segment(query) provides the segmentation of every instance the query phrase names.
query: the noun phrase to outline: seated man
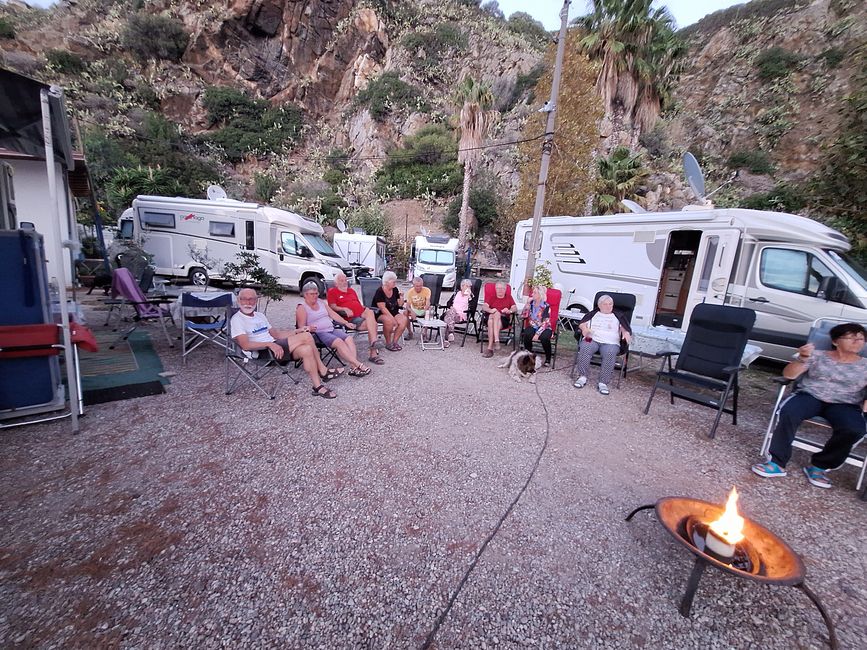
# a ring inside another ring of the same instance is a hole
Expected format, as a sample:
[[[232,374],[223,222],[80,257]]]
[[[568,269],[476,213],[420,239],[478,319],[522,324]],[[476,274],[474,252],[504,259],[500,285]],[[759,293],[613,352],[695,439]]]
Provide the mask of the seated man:
[[[368,359],[372,364],[383,365],[384,361],[378,354],[376,349],[377,333],[378,328],[375,316],[372,310],[363,306],[359,299],[357,294],[349,285],[346,275],[339,272],[335,277],[335,286],[327,290],[327,303],[332,309],[355,325],[359,331],[362,327],[367,330],[369,343]]]
[[[312,380],[314,395],[330,399],[336,398],[336,394],[322,384],[322,377],[328,375],[328,370],[321,360],[314,341],[307,328],[302,328],[290,331],[273,328],[265,315],[255,310],[259,296],[254,289],[244,288],[238,293],[239,310],[232,318],[230,322],[232,337],[241,349],[249,352],[268,350],[281,365],[287,365],[292,358],[301,361],[305,371]]]
[[[407,293],[405,301],[406,313],[408,321],[408,331],[407,338],[412,338],[413,333],[413,329],[412,325],[415,320],[423,317],[431,305],[431,290],[424,286],[423,279],[417,276],[412,279],[412,287]]]
[[[517,310],[515,302],[508,290],[505,282],[497,282],[495,286],[495,293],[493,297],[487,297],[487,302],[482,304],[482,313],[487,314],[488,340],[488,344],[483,356],[487,358],[492,357],[495,349],[500,350],[500,333],[503,328],[509,328],[512,316]]]

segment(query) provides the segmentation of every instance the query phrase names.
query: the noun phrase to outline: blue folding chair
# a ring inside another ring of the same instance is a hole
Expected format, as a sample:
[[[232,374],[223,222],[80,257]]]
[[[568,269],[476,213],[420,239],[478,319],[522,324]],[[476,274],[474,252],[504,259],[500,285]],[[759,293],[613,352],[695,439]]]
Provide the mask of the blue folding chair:
[[[205,299],[188,292],[181,294],[182,322],[182,354],[184,365],[188,354],[206,343],[211,343],[225,350],[227,344],[226,319],[227,308],[233,307],[233,295],[229,292],[216,294],[214,298]]]

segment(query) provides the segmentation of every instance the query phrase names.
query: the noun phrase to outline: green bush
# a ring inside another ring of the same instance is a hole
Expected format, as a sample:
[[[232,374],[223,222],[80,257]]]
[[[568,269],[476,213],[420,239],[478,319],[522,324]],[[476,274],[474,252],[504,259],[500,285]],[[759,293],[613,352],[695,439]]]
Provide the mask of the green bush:
[[[176,62],[180,60],[189,42],[189,37],[181,21],[167,16],[139,13],[132,16],[121,35],[122,46],[139,59],[143,61],[150,59],[167,60]]]
[[[500,215],[499,193],[493,185],[488,184],[471,188],[469,195],[469,207],[473,210],[478,226],[478,232],[487,230]],[[446,215],[443,220],[443,225],[451,234],[457,234],[459,229],[460,221],[461,196],[457,196],[449,203]]]
[[[795,53],[780,47],[776,46],[760,53],[756,58],[754,62],[760,78],[765,81],[769,81],[789,74],[801,60],[801,57]]]
[[[430,109],[428,103],[422,99],[422,94],[417,87],[401,80],[398,71],[390,71],[382,74],[375,79],[369,82],[367,86],[356,95],[352,106],[357,108],[366,107],[374,119],[381,122],[396,110],[404,109],[426,112]]]
[[[551,40],[551,36],[540,21],[536,20],[529,14],[525,12],[515,12],[508,17],[507,24],[508,29],[514,33],[524,38],[529,42],[538,45],[542,45]]]
[[[254,183],[254,193],[257,200],[265,204],[270,203],[280,187],[279,183],[274,176],[265,173],[255,172],[253,177]]]
[[[467,49],[469,42],[467,35],[456,25],[452,23],[441,23],[432,30],[410,32],[403,38],[401,44],[413,55],[413,64],[424,70],[430,69],[440,62],[448,52],[460,52]]]
[[[345,212],[343,216],[350,229],[358,229],[362,230],[369,235],[375,235],[383,237],[387,239],[391,237],[392,233],[392,225],[381,205],[377,204],[372,204],[356,208],[350,211]]]
[[[831,69],[836,68],[842,62],[846,55],[845,51],[835,47],[824,50],[817,58],[824,61],[826,66]]]
[[[732,169],[745,169],[751,173],[756,174],[769,174],[773,172],[773,165],[765,152],[760,150],[739,150],[731,154],[727,162],[727,166]]]
[[[758,210],[780,211],[793,213],[804,208],[807,202],[807,197],[803,190],[795,186],[784,184],[779,184],[771,191],[764,193],[758,193],[747,197],[741,201],[741,207]]]
[[[456,146],[453,136],[444,125],[434,124],[422,128],[415,135],[407,137],[403,148],[390,152],[384,166],[375,174],[375,190],[381,194],[387,193],[393,186],[401,198],[411,198],[426,192],[431,192],[439,196],[450,196],[460,191],[463,180],[463,169],[456,159]]]
[[[243,91],[229,87],[217,87],[213,86],[206,88],[202,100],[203,105],[208,114],[211,125],[227,125],[239,118],[248,118],[256,120],[260,118],[269,106],[265,100],[249,98]]]
[[[535,88],[545,69],[543,65],[539,64],[525,74],[518,73],[515,84],[511,92],[501,107],[502,112],[507,112],[516,106],[522,99],[526,97],[526,104],[532,104],[535,99]]]
[[[85,70],[87,66],[85,61],[79,56],[69,51],[56,49],[52,49],[45,52],[46,59],[51,66],[60,73],[67,74],[79,74]]]
[[[15,30],[13,24],[4,17],[0,17],[0,39],[15,39]]]

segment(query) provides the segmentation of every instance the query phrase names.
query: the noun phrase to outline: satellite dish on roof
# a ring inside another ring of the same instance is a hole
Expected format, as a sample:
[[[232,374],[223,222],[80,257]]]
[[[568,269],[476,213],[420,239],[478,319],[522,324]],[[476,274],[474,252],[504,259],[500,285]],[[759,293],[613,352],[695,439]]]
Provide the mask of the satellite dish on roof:
[[[221,186],[217,185],[210,185],[207,189],[207,197],[209,200],[216,201],[223,200],[227,199],[227,193]]]
[[[699,199],[704,200],[706,190],[704,177],[698,162],[692,153],[686,152],[683,156],[683,162],[685,174],[689,185]]]
[[[634,213],[645,213],[648,211],[636,202],[628,199],[621,200],[621,202],[627,209]]]
[[[344,233],[342,232],[346,232],[346,225],[343,219],[339,218],[336,221],[336,226],[339,232]]]
[[[420,226],[420,231],[422,235],[422,236],[426,237],[428,236],[428,232],[425,226]]]

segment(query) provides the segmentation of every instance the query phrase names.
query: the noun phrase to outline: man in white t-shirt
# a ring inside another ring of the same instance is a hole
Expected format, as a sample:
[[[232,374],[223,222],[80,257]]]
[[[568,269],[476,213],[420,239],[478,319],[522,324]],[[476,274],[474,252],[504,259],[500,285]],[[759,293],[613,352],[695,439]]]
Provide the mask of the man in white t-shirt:
[[[623,315],[614,311],[614,301],[611,296],[604,294],[597,300],[597,308],[586,315],[579,323],[582,338],[579,344],[579,351],[577,365],[578,377],[574,383],[575,388],[582,388],[587,382],[587,376],[592,356],[598,351],[602,358],[598,387],[600,393],[607,396],[610,392],[608,386],[613,376],[616,358],[620,350],[621,338],[628,344],[631,340],[631,327]]]
[[[330,399],[336,397],[335,393],[322,384],[323,378],[329,376],[328,369],[322,362],[313,339],[307,327],[293,330],[282,330],[272,327],[266,316],[256,310],[258,295],[254,289],[244,288],[238,294],[239,311],[231,318],[230,325],[232,337],[241,349],[248,352],[269,351],[283,366],[293,359],[301,361],[305,371],[313,382],[313,394]]]

